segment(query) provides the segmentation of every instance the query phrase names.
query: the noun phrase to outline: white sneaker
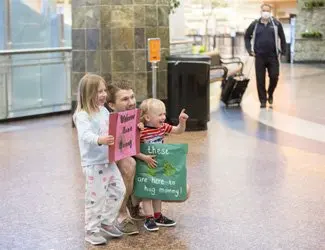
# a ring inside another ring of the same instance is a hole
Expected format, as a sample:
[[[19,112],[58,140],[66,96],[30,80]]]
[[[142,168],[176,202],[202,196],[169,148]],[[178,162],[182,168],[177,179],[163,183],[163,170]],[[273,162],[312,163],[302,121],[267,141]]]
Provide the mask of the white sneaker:
[[[116,237],[122,237],[123,235],[123,234],[117,227],[113,225],[109,225],[101,224],[101,231],[109,235],[109,236]]]
[[[85,237],[85,241],[86,241],[92,244],[93,245],[97,245],[106,244],[107,242],[107,240],[102,236],[101,236],[99,232],[95,232],[91,233],[87,233]]]

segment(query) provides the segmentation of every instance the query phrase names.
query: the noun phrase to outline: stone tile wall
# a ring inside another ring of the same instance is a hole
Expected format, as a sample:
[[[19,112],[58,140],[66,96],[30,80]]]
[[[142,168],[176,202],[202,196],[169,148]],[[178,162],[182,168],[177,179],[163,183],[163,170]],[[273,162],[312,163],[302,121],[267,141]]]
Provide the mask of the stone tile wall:
[[[164,58],[169,54],[169,25],[167,0],[73,0],[72,3],[72,72],[72,92],[75,98],[78,82],[83,75],[88,72],[99,74],[105,78],[108,82],[120,79],[128,80],[134,87],[138,100],[144,99],[151,95],[151,66],[147,62],[147,39],[157,37],[161,38],[161,54],[162,62],[159,62],[157,94],[159,98],[166,98],[167,92],[167,66]]]
[[[296,25],[296,32],[295,51],[294,62],[325,62],[325,7],[319,7],[309,10],[305,8],[304,3],[308,0],[298,0],[298,11]],[[307,31],[318,31],[322,33],[323,37],[322,39],[304,38],[301,37],[301,33]]]

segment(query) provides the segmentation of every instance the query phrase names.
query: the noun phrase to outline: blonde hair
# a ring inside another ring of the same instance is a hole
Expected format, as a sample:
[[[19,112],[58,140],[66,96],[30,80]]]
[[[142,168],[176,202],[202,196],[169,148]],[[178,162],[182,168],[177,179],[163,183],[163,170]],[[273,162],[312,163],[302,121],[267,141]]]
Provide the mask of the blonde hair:
[[[140,111],[141,111],[140,120],[142,123],[146,123],[145,122],[144,116],[150,112],[154,110],[156,110],[160,108],[162,109],[166,109],[165,105],[161,100],[153,98],[148,98],[150,99],[146,99],[143,101],[142,102],[139,107]]]
[[[88,113],[89,114],[96,112],[97,108],[97,94],[100,83],[102,82],[106,85],[105,81],[101,76],[93,74],[86,74],[86,75],[82,77],[79,83],[78,94],[78,102],[77,107],[75,113],[79,112],[82,110]]]

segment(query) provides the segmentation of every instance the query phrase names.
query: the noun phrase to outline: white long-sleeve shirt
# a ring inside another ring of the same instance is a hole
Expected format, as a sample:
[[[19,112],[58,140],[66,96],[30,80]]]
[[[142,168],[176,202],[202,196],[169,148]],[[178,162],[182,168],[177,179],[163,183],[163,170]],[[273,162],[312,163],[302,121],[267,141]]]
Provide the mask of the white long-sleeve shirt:
[[[98,145],[98,140],[99,136],[108,135],[109,111],[104,107],[100,107],[99,112],[90,115],[84,111],[77,112],[75,118],[76,127],[78,132],[79,150],[80,148],[81,164],[82,166],[86,166],[98,164],[106,164],[109,162],[108,155],[108,145]]]

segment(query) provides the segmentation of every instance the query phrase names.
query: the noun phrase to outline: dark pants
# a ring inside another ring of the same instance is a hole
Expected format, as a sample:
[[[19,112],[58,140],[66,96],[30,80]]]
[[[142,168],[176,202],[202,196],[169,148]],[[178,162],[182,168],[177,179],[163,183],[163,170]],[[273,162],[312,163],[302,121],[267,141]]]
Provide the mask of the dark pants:
[[[266,103],[267,99],[265,81],[266,73],[266,69],[267,69],[270,81],[269,83],[268,92],[267,90],[268,95],[273,97],[273,93],[277,85],[279,74],[279,60],[277,56],[268,56],[270,57],[256,55],[255,60],[255,67],[256,75],[257,87],[259,99],[261,103]]]

